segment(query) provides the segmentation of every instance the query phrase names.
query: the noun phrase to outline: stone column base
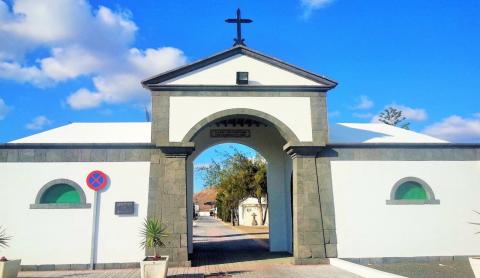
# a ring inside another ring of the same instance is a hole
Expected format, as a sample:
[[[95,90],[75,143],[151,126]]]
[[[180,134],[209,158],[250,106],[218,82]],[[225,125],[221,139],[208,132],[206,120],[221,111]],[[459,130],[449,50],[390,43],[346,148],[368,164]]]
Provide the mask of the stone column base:
[[[297,265],[311,265],[326,264],[330,264],[330,260],[327,258],[297,258],[293,257],[291,261],[292,264]]]

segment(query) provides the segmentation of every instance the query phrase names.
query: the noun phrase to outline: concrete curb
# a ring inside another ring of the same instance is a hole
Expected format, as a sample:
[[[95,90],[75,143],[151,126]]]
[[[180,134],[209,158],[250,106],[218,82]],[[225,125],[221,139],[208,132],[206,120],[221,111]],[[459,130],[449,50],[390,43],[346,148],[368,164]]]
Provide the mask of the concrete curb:
[[[335,258],[330,258],[330,263],[331,265],[341,269],[360,276],[370,278],[407,278],[407,277],[389,273],[371,268],[361,265],[349,262],[341,259]]]

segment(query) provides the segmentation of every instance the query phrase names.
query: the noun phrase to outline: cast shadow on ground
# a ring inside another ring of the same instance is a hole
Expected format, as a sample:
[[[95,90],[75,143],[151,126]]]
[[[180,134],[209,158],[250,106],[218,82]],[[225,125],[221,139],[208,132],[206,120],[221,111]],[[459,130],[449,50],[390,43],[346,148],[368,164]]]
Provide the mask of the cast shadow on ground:
[[[268,239],[241,239],[237,240],[213,241],[194,242],[194,251],[191,257],[193,266],[198,266],[222,264],[230,263],[278,259],[285,258],[289,258],[293,255],[287,252],[269,252],[268,245]]]
[[[250,233],[232,234],[228,235],[212,236],[199,236],[193,235],[193,238],[224,238],[233,237],[249,235],[267,235],[270,233],[266,232],[261,232],[257,233]]]

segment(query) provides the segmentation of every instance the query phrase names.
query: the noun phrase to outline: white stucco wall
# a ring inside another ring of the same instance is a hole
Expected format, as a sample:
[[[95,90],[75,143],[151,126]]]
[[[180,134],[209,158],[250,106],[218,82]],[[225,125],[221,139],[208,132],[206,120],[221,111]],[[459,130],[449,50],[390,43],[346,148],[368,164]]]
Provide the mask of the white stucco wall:
[[[208,97],[170,97],[170,105],[169,140],[172,142],[181,142],[190,129],[200,121],[210,115],[224,110],[238,108],[244,108],[256,110],[269,114],[282,122],[292,130],[292,131],[300,140],[305,142],[312,141],[312,131],[310,101],[309,97]]]
[[[139,248],[139,230],[147,211],[149,171],[149,162],[111,162],[107,163],[0,163],[0,223],[13,238],[8,249],[1,250],[1,254],[11,259],[22,258],[22,264],[28,265],[41,264],[88,264],[90,260],[90,253],[93,210],[93,191],[88,188],[85,183],[86,176],[93,170],[101,170],[109,176],[110,186],[101,195],[99,214],[99,222],[97,263],[107,263],[136,262],[143,258],[144,251]],[[60,178],[69,179],[79,184],[84,190],[88,203],[92,203],[92,209],[30,209],[29,205],[34,203],[38,191],[48,182]],[[134,201],[138,206],[138,210],[135,216],[126,216],[122,217],[114,215],[114,205],[115,201]]]
[[[322,85],[313,81],[287,71],[250,57],[239,54],[200,69],[167,81],[161,84],[178,85],[236,85],[236,72],[243,71],[249,72],[249,84],[254,85],[282,85],[317,86]]]
[[[480,162],[428,161],[333,161],[332,166],[332,173],[338,244],[338,254],[339,258],[429,256],[480,255],[480,236],[474,234],[480,230],[480,226],[472,225],[467,222],[480,222],[480,215],[474,213],[473,210],[480,211]],[[393,186],[399,180],[405,177],[418,177],[429,184],[440,204],[436,205],[385,205]]]

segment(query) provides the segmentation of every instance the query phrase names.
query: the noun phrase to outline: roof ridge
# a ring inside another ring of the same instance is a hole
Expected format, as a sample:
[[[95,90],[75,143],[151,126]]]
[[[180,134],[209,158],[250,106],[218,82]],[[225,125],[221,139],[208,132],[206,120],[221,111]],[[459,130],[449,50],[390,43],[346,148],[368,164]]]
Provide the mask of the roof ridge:
[[[244,46],[239,45],[221,52],[193,62],[173,69],[147,78],[141,81],[142,86],[146,88],[186,74],[196,70],[200,69],[238,54],[246,55],[252,58],[266,63],[318,83],[325,85],[323,87],[327,89],[333,89],[338,83],[322,75],[311,72],[299,67],[285,62],[281,60],[267,55],[260,52]]]

